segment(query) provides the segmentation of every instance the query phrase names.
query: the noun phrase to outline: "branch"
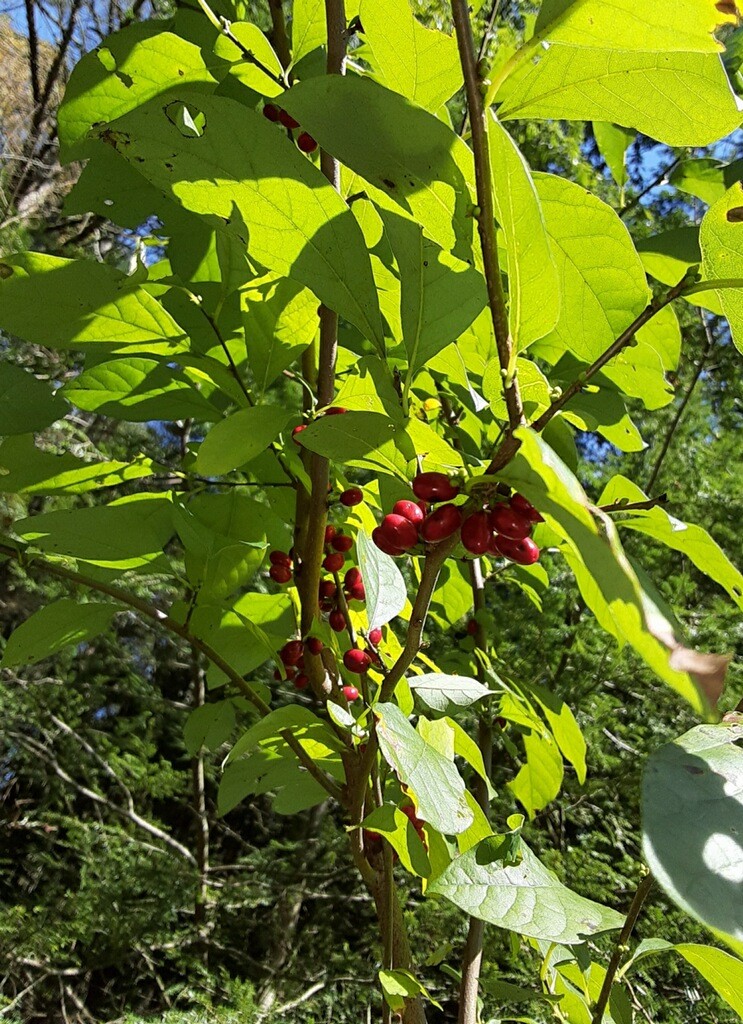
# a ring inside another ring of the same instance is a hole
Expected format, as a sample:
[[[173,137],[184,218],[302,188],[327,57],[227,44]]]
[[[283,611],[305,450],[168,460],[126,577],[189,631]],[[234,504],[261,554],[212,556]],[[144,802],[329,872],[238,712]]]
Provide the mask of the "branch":
[[[134,814],[134,805],[131,792],[124,782],[114,771],[108,762],[83,737],[55,715],[51,713],[50,718],[59,730],[72,738],[95,760],[105,773],[122,791],[126,800],[128,810]]]
[[[35,108],[39,105],[41,95],[40,90],[38,59],[38,39],[36,29],[35,16],[33,0],[24,0],[27,27],[29,58],[29,71],[32,95]]]
[[[481,89],[482,83],[478,71],[467,0],[452,0],[452,10],[470,117],[478,209],[477,219],[489,305],[500,366],[504,377],[504,394],[511,432],[525,421],[518,382],[512,365],[513,354],[498,257],[493,194],[493,183],[488,144],[487,127],[488,112],[484,106]]]
[[[680,162],[680,157],[677,157],[666,167],[644,188],[627,203],[621,209],[618,214],[620,218],[624,216],[638,205],[642,198],[655,188],[662,184],[666,183],[668,177]]]
[[[627,512],[643,510],[648,510],[666,504],[668,500],[667,493],[662,494],[644,501],[630,502],[617,502],[610,504],[598,506],[599,511],[607,513],[618,512]]]
[[[231,31],[230,22],[225,18],[218,18],[207,2],[207,0],[197,0],[212,25],[238,48],[245,61],[255,66],[264,74],[282,89],[286,87],[286,83],[282,77],[277,75],[259,60],[248,47],[243,44]]]
[[[622,929],[616,944],[595,1006],[591,1024],[601,1024],[605,1010],[608,1004],[612,988],[622,956],[626,949],[637,920],[654,881],[652,875],[648,872],[642,879],[635,893]]]

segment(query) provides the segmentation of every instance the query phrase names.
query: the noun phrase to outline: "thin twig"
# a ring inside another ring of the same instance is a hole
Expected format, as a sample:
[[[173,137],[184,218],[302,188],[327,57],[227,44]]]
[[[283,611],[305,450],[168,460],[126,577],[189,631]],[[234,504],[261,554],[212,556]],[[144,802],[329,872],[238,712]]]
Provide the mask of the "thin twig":
[[[665,183],[668,177],[680,162],[681,158],[677,157],[666,167],[645,187],[626,204],[619,210],[619,216],[623,217],[637,206],[641,200],[651,191],[655,188]]]
[[[644,510],[649,510],[668,503],[668,495],[664,493],[653,498],[648,499],[644,501],[630,502],[617,502],[605,505],[597,506],[600,511],[605,513],[622,512],[628,512]]]

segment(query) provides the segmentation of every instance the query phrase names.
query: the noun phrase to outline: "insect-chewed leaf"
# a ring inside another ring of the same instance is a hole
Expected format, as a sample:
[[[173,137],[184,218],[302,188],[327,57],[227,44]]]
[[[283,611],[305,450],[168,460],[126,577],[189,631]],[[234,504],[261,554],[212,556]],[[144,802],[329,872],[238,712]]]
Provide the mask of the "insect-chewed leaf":
[[[743,182],[737,182],[724,196],[709,209],[702,221],[699,238],[703,257],[702,266],[703,277],[707,279],[733,279],[743,280]],[[732,338],[739,351],[743,352],[743,287],[716,290],[712,293],[701,292],[701,299],[714,294],[730,324]]]

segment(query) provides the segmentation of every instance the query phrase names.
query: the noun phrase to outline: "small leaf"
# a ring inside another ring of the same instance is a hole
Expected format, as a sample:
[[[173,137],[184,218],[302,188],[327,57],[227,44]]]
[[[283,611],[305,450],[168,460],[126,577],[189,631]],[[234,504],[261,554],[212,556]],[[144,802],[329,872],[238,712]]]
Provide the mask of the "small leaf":
[[[562,758],[555,742],[551,736],[532,732],[522,736],[526,760],[513,780],[508,783],[508,787],[524,807],[530,819],[534,819],[536,813],[544,808],[556,798],[560,790],[564,774]]]
[[[698,726],[654,752],[647,762],[643,779],[643,845],[646,858],[653,873],[674,902],[709,927],[736,940],[743,940],[743,901],[740,897],[743,874],[743,847],[740,840],[743,818],[743,726],[731,725]]]
[[[393,970],[379,970],[379,977],[385,1000],[394,1012],[404,1011],[406,1000],[422,997],[441,1010],[441,1005],[434,999],[430,995],[424,986],[407,970],[397,969]]]
[[[426,707],[445,715],[451,715],[487,697],[495,694],[476,680],[466,676],[427,673],[422,675],[412,675],[407,678],[410,688]]]
[[[366,595],[366,609],[369,629],[375,629],[388,623],[404,609],[407,601],[407,590],[403,576],[392,558],[381,551],[364,532],[359,531],[356,539],[358,558]]]
[[[626,128],[603,121],[596,121],[592,124],[595,139],[601,155],[609,168],[616,184],[623,190],[629,179],[626,166],[626,155],[629,147],[636,137],[636,133]]]
[[[265,451],[268,446],[276,439],[289,420],[290,412],[278,406],[266,405],[240,410],[213,426],[199,448],[196,461],[198,471],[208,476],[219,476],[237,469]]]
[[[388,803],[373,810],[362,822],[362,828],[384,836],[398,855],[403,866],[412,873],[423,878],[430,877],[431,867],[424,845],[408,817],[399,808]]]
[[[114,614],[122,609],[117,605],[110,603],[82,603],[69,599],[60,599],[38,610],[13,631],[6,644],[1,664],[5,668],[32,665],[43,659],[51,656],[67,646],[83,644],[108,629]]]
[[[214,47],[215,54],[231,62],[231,74],[246,87],[266,97],[277,97],[285,90],[275,79],[281,80],[283,72],[282,65],[267,38],[257,25],[242,21],[233,21],[230,25],[230,33],[242,46],[242,48],[224,33],[220,33]],[[273,78],[266,74],[258,64],[244,58],[244,50],[249,51],[261,65],[273,73]]]
[[[397,706],[392,704],[376,704],[374,710],[377,720],[377,734],[382,754],[401,780],[414,794],[420,818],[445,835],[454,835],[465,831],[473,822],[473,814],[466,801],[464,783],[453,763],[424,741],[411,725]]]
[[[285,369],[289,367],[312,341],[318,330],[318,302],[310,290],[287,278],[268,275],[252,280],[240,293],[242,323],[247,341],[247,357],[255,380],[257,392],[262,394]]]
[[[228,739],[235,726],[235,708],[231,699],[203,704],[191,711],[184,726],[184,738],[186,749],[190,756],[194,757],[203,746],[213,752]]]

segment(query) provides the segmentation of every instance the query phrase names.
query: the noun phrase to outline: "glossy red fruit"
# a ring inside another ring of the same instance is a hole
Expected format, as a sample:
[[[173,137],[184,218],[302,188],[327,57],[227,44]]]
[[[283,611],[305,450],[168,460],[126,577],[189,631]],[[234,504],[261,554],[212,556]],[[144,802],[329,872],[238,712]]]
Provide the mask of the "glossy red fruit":
[[[294,685],[297,689],[301,690],[306,689],[309,683],[309,679],[307,675],[301,672],[294,681]]]
[[[284,109],[279,109],[278,120],[285,127],[292,130],[299,127],[299,122],[295,119]]]
[[[415,524],[403,516],[393,513],[384,516],[380,528],[392,546],[402,549],[408,549],[418,544],[418,530]]]
[[[335,608],[329,615],[329,625],[334,631],[339,633],[344,631],[346,628],[346,620],[344,614],[339,608]]]
[[[333,609],[335,604],[334,599],[330,598],[324,598],[320,599],[319,603],[321,611],[325,613],[329,612]]]
[[[319,596],[320,600],[334,598],[337,592],[337,586],[333,580],[322,580],[319,585]]]
[[[308,424],[299,424],[293,428],[292,433],[292,438],[294,442],[299,445],[301,443],[298,436],[301,432],[307,429]]]
[[[308,132],[302,132],[297,139],[297,146],[302,152],[310,154],[316,150],[318,145],[315,139]]]
[[[365,600],[365,588],[363,583],[357,583],[347,589],[348,598],[352,600],[363,601]]]
[[[479,627],[477,621],[474,619],[470,619],[467,624],[467,633],[473,637],[477,632]]]
[[[276,582],[280,584],[287,584],[292,578],[292,571],[290,567],[285,565],[272,565],[269,571],[269,576]]]
[[[499,535],[494,544],[495,548],[505,557],[519,564],[526,565],[531,565],[537,562],[540,556],[540,550],[530,536],[516,540]]]
[[[362,575],[360,569],[354,565],[345,573],[344,580],[344,586],[348,589],[361,582],[362,582]]]
[[[514,540],[520,540],[529,536],[532,531],[532,524],[529,518],[505,504],[499,504],[489,513],[489,521],[491,529],[502,536]]]
[[[344,407],[332,406],[325,409],[325,415],[336,415],[348,413],[348,409]]]
[[[459,487],[453,484],[446,474],[435,472],[425,472],[417,475],[412,483],[413,491],[417,498],[427,501],[449,501],[459,494]]]
[[[537,510],[523,495],[516,493],[510,498],[509,503],[512,508],[521,514],[526,516],[534,523],[545,521]]]
[[[342,534],[338,534],[331,540],[331,545],[335,551],[346,552],[350,550],[353,545],[353,539],[348,535]]]
[[[344,555],[340,552],[334,552],[325,556],[322,565],[329,572],[338,572],[343,566],[345,560]]]
[[[269,553],[269,560],[272,565],[284,565],[291,568],[292,563],[292,559],[290,555],[282,551],[274,550]]]
[[[354,686],[348,685],[342,687],[342,692],[344,696],[349,703],[355,701],[359,696],[359,690]]]
[[[325,544],[331,543],[337,532],[336,527],[331,524],[326,526],[324,540]]]
[[[378,646],[382,639],[382,629],[378,627],[371,630],[368,635],[369,642],[376,647]]]
[[[424,824],[422,820],[417,817],[416,811],[414,805],[410,804],[401,807],[402,812],[405,814],[416,829],[421,828]]]
[[[459,508],[451,504],[446,504],[440,506],[427,516],[420,528],[420,535],[427,543],[437,543],[449,537],[458,530],[462,522],[462,514]]]
[[[275,123],[278,122],[280,115],[280,109],[274,104],[268,103],[264,105],[262,113],[268,120]]]
[[[352,648],[344,653],[343,659],[344,665],[348,671],[358,674],[362,674],[366,672],[371,664],[371,660],[368,653],[357,648]]]
[[[316,656],[319,655],[324,648],[324,643],[319,637],[309,637],[305,642],[306,648],[311,654]]]
[[[488,519],[488,514],[482,511],[471,514],[465,519],[461,528],[461,541],[466,550],[476,555],[484,554],[487,550],[492,531]]]
[[[417,527],[422,522],[425,517],[426,512],[421,508],[419,504],[410,500],[400,500],[393,505],[392,513],[408,520]]]
[[[339,499],[342,504],[347,507],[353,507],[359,504],[363,501],[363,493],[359,488],[353,487],[342,492]]]
[[[291,640],[286,643],[279,653],[281,660],[285,666],[293,666],[299,663],[304,653],[304,646],[302,640]]]
[[[392,556],[399,556],[405,554],[404,550],[390,543],[386,535],[379,526],[372,531],[372,539],[377,547],[383,552]]]

